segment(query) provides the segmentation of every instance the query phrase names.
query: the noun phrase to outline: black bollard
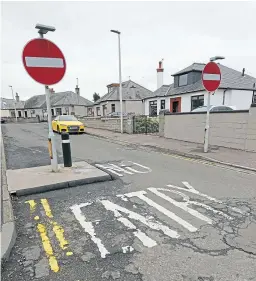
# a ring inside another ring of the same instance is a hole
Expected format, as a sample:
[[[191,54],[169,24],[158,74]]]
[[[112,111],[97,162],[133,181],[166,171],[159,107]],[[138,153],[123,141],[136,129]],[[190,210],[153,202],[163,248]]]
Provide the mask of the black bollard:
[[[69,134],[65,132],[63,132],[61,133],[62,143],[63,157],[64,163],[64,167],[72,167],[72,165],[71,150],[70,143]]]

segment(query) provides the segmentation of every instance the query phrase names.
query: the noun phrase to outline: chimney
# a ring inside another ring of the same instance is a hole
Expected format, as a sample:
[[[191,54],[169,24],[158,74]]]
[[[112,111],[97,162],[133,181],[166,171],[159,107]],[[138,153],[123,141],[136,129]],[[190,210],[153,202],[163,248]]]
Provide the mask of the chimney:
[[[163,75],[164,69],[162,68],[163,60],[163,58],[160,62],[159,60],[159,67],[157,69],[157,89],[159,89],[163,84]]]
[[[77,84],[75,90],[76,94],[79,95],[80,95],[80,88],[78,86],[78,78],[76,78],[77,80]]]
[[[243,68],[242,72],[242,76],[246,75],[245,74],[245,68]]]
[[[16,102],[19,102],[20,100],[18,93],[16,93],[15,99],[16,97]]]

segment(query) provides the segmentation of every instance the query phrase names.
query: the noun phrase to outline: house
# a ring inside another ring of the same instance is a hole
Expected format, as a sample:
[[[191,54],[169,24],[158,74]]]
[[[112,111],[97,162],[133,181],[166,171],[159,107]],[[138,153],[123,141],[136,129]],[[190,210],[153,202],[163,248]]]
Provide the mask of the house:
[[[144,98],[145,115],[158,115],[161,109],[167,109],[173,112],[189,112],[198,107],[207,104],[207,93],[203,87],[201,77],[205,64],[199,63],[193,63],[193,64],[178,72],[172,75],[174,78],[174,83],[169,85],[163,85],[154,92],[151,97]],[[256,92],[256,78],[250,76],[245,74],[245,68],[241,72],[220,64],[218,64],[220,68],[222,80],[220,86],[211,97],[210,105],[222,105],[233,106],[238,110],[245,110],[249,108],[253,101],[253,96]]]
[[[51,110],[52,116],[55,116],[63,114],[71,114],[79,116],[87,116],[88,107],[93,105],[93,103],[78,94],[71,91],[67,91],[65,92],[61,92],[57,93],[53,92],[50,95]],[[46,101],[46,95],[36,95],[26,100],[24,107],[24,111],[27,112],[28,117],[34,117],[38,116],[43,118],[47,116]]]
[[[144,106],[142,100],[152,95],[152,91],[151,91],[136,83],[131,80],[122,83],[122,89],[123,111],[125,113],[144,114]],[[98,100],[94,103],[94,116],[105,116],[112,112],[120,112],[120,104],[119,87],[119,83],[114,83],[107,85],[108,92]]]
[[[24,106],[25,102],[20,100],[18,93],[16,93],[15,100],[11,99],[3,98],[1,98],[1,117],[15,117],[15,108],[16,106],[17,116],[18,117],[27,117],[24,113]]]

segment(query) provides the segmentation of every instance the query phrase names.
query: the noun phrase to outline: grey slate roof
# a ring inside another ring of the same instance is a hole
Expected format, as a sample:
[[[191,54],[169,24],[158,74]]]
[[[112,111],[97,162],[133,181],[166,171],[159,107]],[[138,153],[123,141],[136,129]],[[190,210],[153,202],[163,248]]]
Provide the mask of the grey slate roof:
[[[191,71],[195,71],[202,72],[203,68],[204,70],[205,64],[203,63],[193,63],[193,64],[187,67],[182,70],[177,72],[174,74],[171,75],[174,76],[187,73]]]
[[[54,93],[50,95],[51,105],[52,107],[61,106],[76,105],[80,105],[89,106],[94,104],[90,101],[81,96],[80,96],[75,93],[71,91],[66,91],[68,92],[64,92]],[[46,100],[45,95],[36,95],[28,99],[25,103],[25,108],[46,108]]]
[[[123,100],[141,100],[153,94],[153,92],[136,83],[131,80],[127,81],[122,83],[122,96]],[[105,95],[95,102],[95,104],[98,104],[105,101],[119,101],[119,87],[114,87],[112,88],[111,88],[109,93],[105,94]]]
[[[24,107],[25,102],[23,101],[22,101],[16,102],[17,101],[12,99],[1,98],[1,109],[15,109],[14,104],[16,105],[16,110],[17,109],[23,109]],[[15,104],[15,102],[17,103]]]
[[[221,83],[219,88],[224,89],[231,88],[229,89],[253,90],[253,86],[256,82],[256,78],[245,74],[243,77],[241,72],[225,66],[221,64],[218,64],[220,68],[222,78]],[[160,88],[154,92],[151,98],[155,97],[168,96],[178,95],[195,92],[201,91],[205,90],[202,84],[201,79],[193,84],[183,86],[174,88],[174,84],[169,85],[168,93],[163,94],[168,85],[164,85]],[[195,63],[173,75],[174,77],[178,74],[184,74],[190,71],[198,71],[202,72],[203,68],[204,68],[205,64],[198,63],[199,64]]]

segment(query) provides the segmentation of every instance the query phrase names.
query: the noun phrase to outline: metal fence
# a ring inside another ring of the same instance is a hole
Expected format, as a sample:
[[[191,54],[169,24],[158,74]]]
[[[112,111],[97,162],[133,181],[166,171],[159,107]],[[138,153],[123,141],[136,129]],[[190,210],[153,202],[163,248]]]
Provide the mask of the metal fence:
[[[136,134],[158,134],[159,132],[159,121],[158,116],[154,117],[152,117],[144,115],[140,115],[138,116],[133,116],[133,133]]]

